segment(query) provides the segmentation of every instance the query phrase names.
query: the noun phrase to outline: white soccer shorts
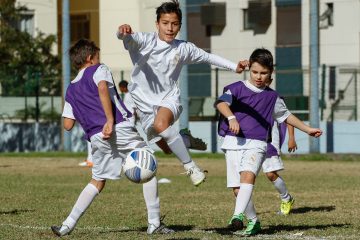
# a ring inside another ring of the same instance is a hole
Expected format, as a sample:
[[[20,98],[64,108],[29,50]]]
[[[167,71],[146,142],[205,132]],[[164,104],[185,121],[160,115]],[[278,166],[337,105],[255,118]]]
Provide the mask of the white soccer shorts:
[[[284,169],[284,165],[282,160],[280,156],[273,156],[270,158],[266,158],[263,163],[262,165],[262,169],[264,173],[272,172],[277,171],[283,170]]]
[[[145,148],[151,152],[153,151],[146,143],[136,130],[132,122],[125,121],[116,125],[113,133],[110,139],[106,140],[102,139],[102,133],[97,133],[90,138],[91,142],[93,161],[92,174],[92,178],[99,181],[107,179],[113,179],[111,180],[119,179],[121,175],[122,165],[123,160],[124,160],[129,152],[136,148]]]
[[[258,148],[252,149],[228,150],[225,152],[227,172],[227,187],[231,188],[236,187],[240,187],[240,172],[244,171],[248,171],[252,172],[257,176],[260,170],[265,157],[265,151]]]
[[[147,139],[150,144],[158,142],[161,138],[156,132],[153,127],[153,124],[159,107],[164,107],[170,109],[173,114],[174,118],[174,122],[178,120],[182,111],[182,107],[180,103],[180,101],[177,95],[173,96],[170,96],[165,98],[161,101],[159,105],[154,105],[153,108],[153,112],[151,113],[147,113],[141,112],[138,108],[136,111],[137,115],[139,118],[142,128],[147,136]]]

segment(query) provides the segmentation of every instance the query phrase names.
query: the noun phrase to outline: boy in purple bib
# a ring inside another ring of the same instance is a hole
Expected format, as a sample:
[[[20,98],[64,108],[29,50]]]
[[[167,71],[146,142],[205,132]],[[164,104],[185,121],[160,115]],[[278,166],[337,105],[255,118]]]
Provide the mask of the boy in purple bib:
[[[86,139],[91,142],[92,156],[93,165],[92,170],[92,178],[89,184],[83,189],[70,213],[63,223],[59,226],[52,226],[51,229],[57,236],[64,236],[70,234],[74,229],[78,221],[104,187],[107,179],[115,180],[120,178],[122,163],[129,152],[136,148],[144,148],[152,153],[152,151],[136,131],[133,124],[130,119],[132,116],[119,97],[110,71],[107,66],[99,63],[99,53],[100,49],[92,42],[85,39],[80,39],[69,51],[70,57],[73,64],[79,71],[74,80],[72,80],[66,92],[64,108],[62,116],[64,128],[68,131],[72,129],[76,121],[80,124],[84,131]],[[143,193],[147,209],[148,217],[148,234],[159,233],[170,233],[174,231],[167,228],[160,221],[160,207],[156,176],[148,182],[143,184]]]
[[[266,86],[270,80],[273,69],[273,58],[271,52],[265,49],[256,49],[251,55],[249,61],[243,61],[242,64],[249,67],[250,71],[250,79],[245,81],[240,81],[229,85],[224,88],[224,94],[216,101],[215,105],[221,114],[218,132],[220,136],[224,137],[222,148],[225,153],[227,168],[227,187],[232,188],[236,198],[235,210],[233,216],[230,220],[229,225],[235,230],[239,230],[243,228],[243,222],[246,215],[247,221],[247,227],[241,234],[245,236],[256,235],[261,229],[260,223],[257,217],[251,197],[256,177],[266,156],[267,147],[267,143],[271,142],[271,131],[274,121],[280,123],[285,122],[309,134],[310,136],[319,137],[323,132],[319,129],[309,127],[289,112],[284,102],[275,91]]]

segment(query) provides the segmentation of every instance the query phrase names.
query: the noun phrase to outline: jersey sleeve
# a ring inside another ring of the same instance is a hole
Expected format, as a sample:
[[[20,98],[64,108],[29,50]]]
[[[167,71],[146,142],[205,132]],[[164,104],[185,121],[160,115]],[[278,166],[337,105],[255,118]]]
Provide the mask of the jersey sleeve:
[[[289,116],[291,113],[287,108],[285,104],[284,100],[279,97],[278,97],[276,101],[273,114],[273,118],[279,123],[281,123],[285,121]]]
[[[220,103],[223,102],[227,103],[230,106],[232,103],[233,98],[232,94],[230,90],[227,90],[226,92],[217,99],[214,105],[215,106]]]
[[[186,42],[185,49],[183,53],[185,54],[184,58],[186,63],[188,64],[205,63],[230,70],[235,72],[237,67],[237,64],[224,58],[214,54],[208,53],[202,49],[197,47],[194,43]]]
[[[63,110],[62,117],[71,119],[76,120],[74,116],[72,106],[70,105],[71,104],[65,101],[64,107]]]
[[[109,68],[106,65],[102,64],[97,68],[97,69],[93,76],[94,83],[98,86],[99,82],[105,80],[108,84],[109,88],[114,87],[114,84],[111,72]]]
[[[148,38],[148,34],[140,32],[138,32],[131,34],[126,35],[120,34],[118,31],[117,35],[118,39],[119,39],[123,40],[124,48],[129,51],[131,51],[138,50],[142,48],[142,46],[146,45],[146,42],[149,37]]]

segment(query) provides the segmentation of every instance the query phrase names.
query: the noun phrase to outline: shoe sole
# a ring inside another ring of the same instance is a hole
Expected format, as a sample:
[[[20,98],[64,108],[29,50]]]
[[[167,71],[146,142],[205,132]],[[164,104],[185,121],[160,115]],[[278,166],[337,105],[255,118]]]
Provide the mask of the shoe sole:
[[[205,176],[202,180],[192,184],[197,187],[198,186],[202,183],[205,182],[206,177]]]

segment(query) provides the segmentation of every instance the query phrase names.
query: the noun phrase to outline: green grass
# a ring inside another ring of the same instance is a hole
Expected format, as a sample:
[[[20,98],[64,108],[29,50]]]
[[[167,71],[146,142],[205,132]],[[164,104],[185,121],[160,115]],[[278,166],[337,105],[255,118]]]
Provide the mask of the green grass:
[[[159,235],[150,237],[146,235],[146,214],[141,185],[134,184],[125,179],[118,181],[109,181],[104,189],[81,219],[73,233],[63,239],[236,239],[240,237],[227,230],[226,225],[233,212],[234,200],[231,190],[226,188],[225,162],[222,155],[216,155],[212,159],[210,154],[196,156],[198,164],[209,171],[207,182],[199,187],[193,187],[188,178],[180,174],[183,170],[176,159],[159,157],[159,165],[158,178],[169,178],[172,184],[159,184],[162,214],[166,216],[164,222],[178,232],[170,236]],[[278,196],[270,182],[261,173],[257,180],[253,198],[263,230],[261,234],[251,239],[359,239],[360,223],[359,219],[360,211],[358,204],[360,197],[360,162],[356,156],[335,156],[319,155],[312,162],[308,157],[303,161],[299,161],[299,157],[293,157],[285,161],[286,171],[281,172],[291,193],[295,196],[296,200],[293,213],[285,217],[276,214],[280,203]],[[54,239],[49,226],[61,223],[68,214],[82,189],[90,181],[91,169],[78,167],[77,163],[83,160],[84,154],[77,155],[59,154],[50,155],[30,153],[26,155],[0,155],[0,239]]]

